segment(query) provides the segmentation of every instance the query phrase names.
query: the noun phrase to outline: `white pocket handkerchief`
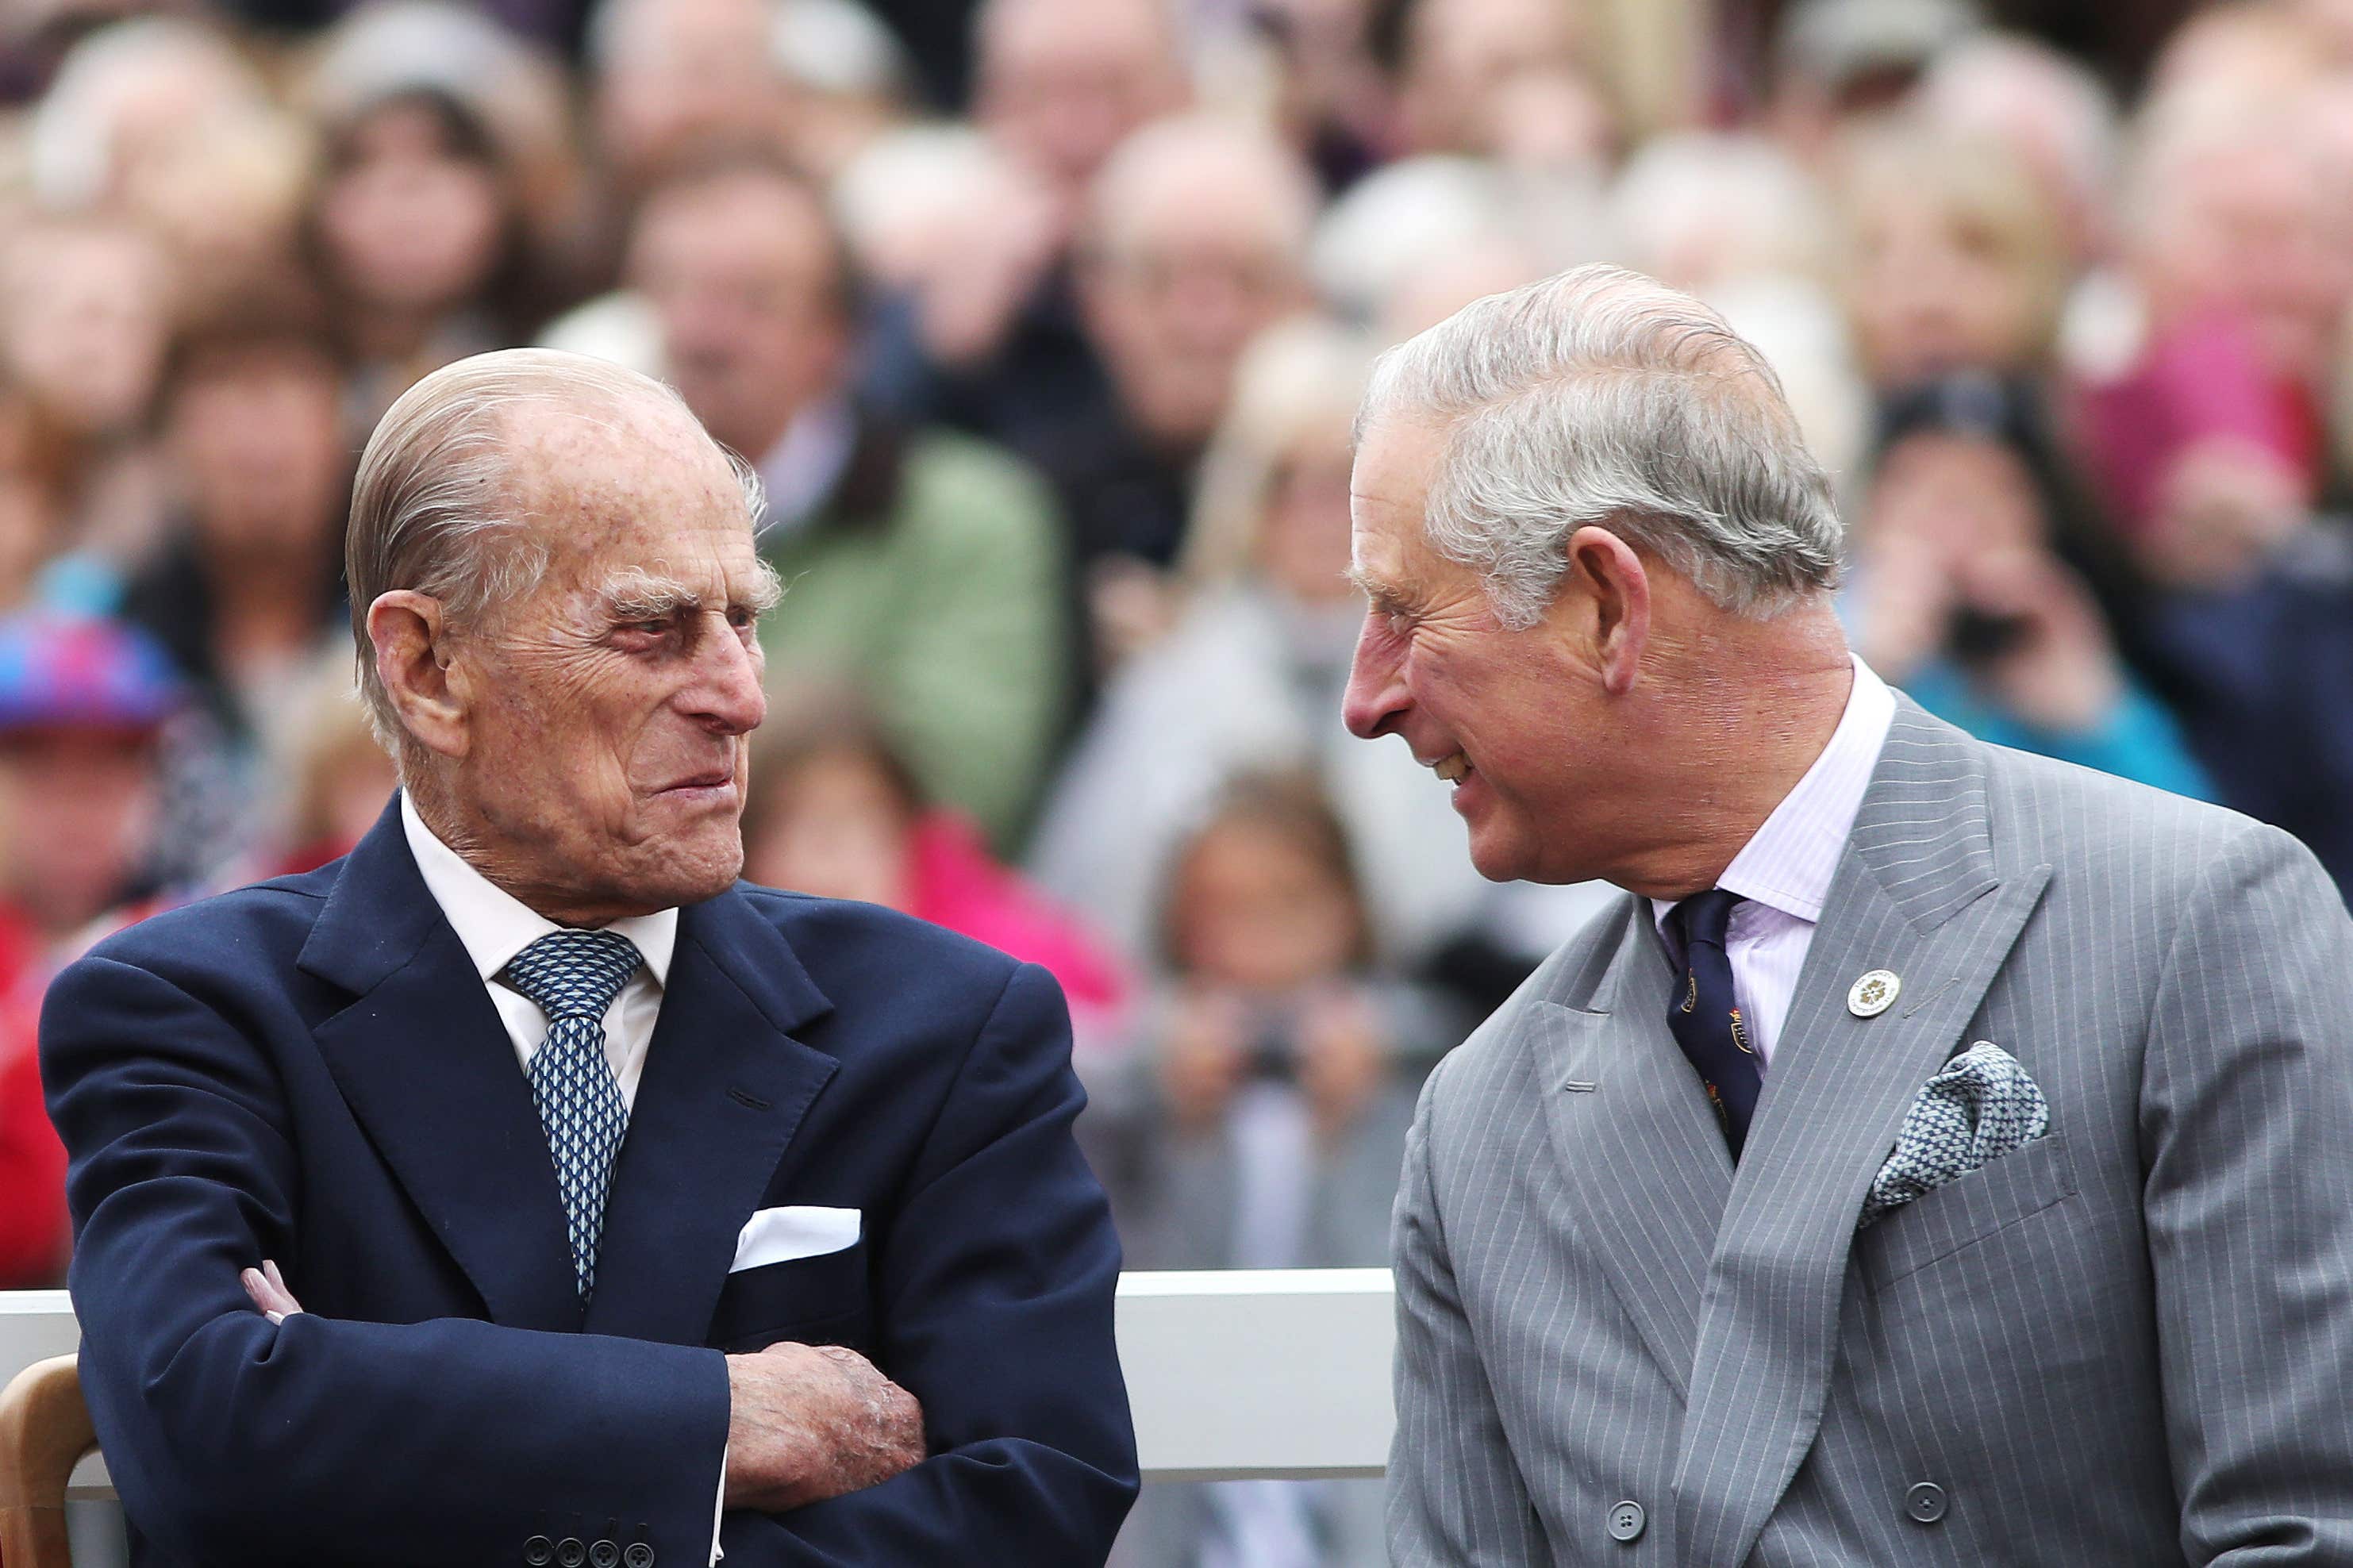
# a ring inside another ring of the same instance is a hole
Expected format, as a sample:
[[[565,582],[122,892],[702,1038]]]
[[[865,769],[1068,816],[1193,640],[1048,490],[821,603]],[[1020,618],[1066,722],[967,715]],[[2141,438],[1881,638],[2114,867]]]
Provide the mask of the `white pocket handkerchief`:
[[[856,1245],[861,1235],[861,1211],[858,1208],[804,1205],[786,1205],[757,1210],[742,1227],[730,1273],[766,1265],[840,1251]]]

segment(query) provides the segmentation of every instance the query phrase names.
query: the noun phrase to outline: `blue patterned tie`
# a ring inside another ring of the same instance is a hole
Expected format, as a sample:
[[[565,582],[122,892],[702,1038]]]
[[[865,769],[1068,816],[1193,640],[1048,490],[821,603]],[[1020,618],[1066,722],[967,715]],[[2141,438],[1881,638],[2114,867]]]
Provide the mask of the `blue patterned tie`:
[[[530,1060],[529,1076],[566,1214],[579,1294],[585,1304],[592,1293],[596,1254],[613,1160],[627,1131],[628,1110],[607,1057],[603,1015],[643,961],[629,939],[611,931],[566,929],[547,933],[531,943],[500,973],[504,983],[539,1005],[550,1020],[545,1040]]]
[[[1704,1083],[1736,1163],[1761,1088],[1761,1070],[1753,1051],[1753,1036],[1737,1005],[1726,945],[1731,913],[1742,898],[1721,888],[1682,900],[1670,913],[1670,921],[1683,943],[1686,971],[1671,996],[1668,1021],[1672,1034]]]

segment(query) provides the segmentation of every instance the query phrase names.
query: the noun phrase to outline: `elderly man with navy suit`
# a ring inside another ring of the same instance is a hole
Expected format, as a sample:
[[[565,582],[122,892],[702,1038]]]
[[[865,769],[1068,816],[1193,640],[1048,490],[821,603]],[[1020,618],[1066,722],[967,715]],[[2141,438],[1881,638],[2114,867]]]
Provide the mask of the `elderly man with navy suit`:
[[[745,736],[764,717],[756,621],[777,594],[752,542],[756,490],[666,387],[588,360],[519,350],[462,362],[419,383],[385,416],[360,464],[347,556],[364,701],[400,764],[403,793],[346,860],[163,915],[109,941],[56,981],[43,1016],[43,1073],[69,1152],[84,1387],[143,1563],[758,1564],[1101,1563],[1136,1486],[1134,1450],[1111,1331],[1118,1253],[1104,1202],[1070,1136],[1080,1103],[1060,994],[1042,972],[889,912],[739,885]]]
[[[1398,1339],[1388,1521],[1394,1561],[1408,1565],[2353,1564],[2353,926],[2314,858],[2287,836],[2230,813],[1971,740],[1894,693],[1849,652],[1829,601],[1839,562],[1839,520],[1770,370],[1712,310],[1647,279],[1597,267],[1477,302],[1384,360],[1364,408],[1354,486],[1354,571],[1371,598],[1347,701],[1358,734],[1401,736],[1453,789],[1489,877],[1612,880],[1630,894],[1558,952],[1425,1085],[1394,1218]]]

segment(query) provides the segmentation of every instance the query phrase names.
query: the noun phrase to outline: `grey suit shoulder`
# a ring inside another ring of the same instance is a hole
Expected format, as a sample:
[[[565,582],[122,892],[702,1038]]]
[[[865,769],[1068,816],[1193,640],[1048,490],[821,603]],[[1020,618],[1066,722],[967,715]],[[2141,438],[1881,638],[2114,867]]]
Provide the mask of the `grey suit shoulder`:
[[[2314,859],[2289,837],[2232,813],[1976,742],[1904,704],[1832,889],[1740,1168],[1733,1170],[1662,1016],[1671,978],[1642,901],[1622,899],[1562,948],[1431,1078],[1416,1123],[1397,1210],[1398,1431],[1389,1499],[1392,1550],[1400,1563],[1927,1563],[2225,1561],[2233,1542],[2287,1551],[2264,1562],[2353,1563],[2353,1432],[2315,1415],[2353,1395],[2353,1036],[2331,998],[2353,966],[2353,924]],[[1978,1037],[2013,1053],[2050,1099],[2052,1132],[1854,1234],[1862,1197],[1921,1082]],[[1844,1007],[1851,980],[1874,966],[1903,975],[1898,1005],[1872,1019]],[[2287,1256],[2328,1260],[2319,1275],[2268,1268]],[[1643,1528],[1625,1540],[1620,1501],[1640,1504]]]

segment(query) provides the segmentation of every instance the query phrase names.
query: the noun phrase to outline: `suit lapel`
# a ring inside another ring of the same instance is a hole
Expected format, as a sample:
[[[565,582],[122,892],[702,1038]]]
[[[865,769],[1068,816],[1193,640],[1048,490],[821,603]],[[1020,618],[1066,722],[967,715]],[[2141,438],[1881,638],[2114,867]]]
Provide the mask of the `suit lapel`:
[[[589,1331],[681,1344],[702,1343],[732,1262],[738,1234],[762,1200],[785,1149],[838,1063],[790,1037],[830,1007],[781,936],[738,891],[682,910],[677,949],[607,1201],[595,1293],[585,1323]]]
[[[1693,1562],[1741,1563],[1817,1436],[1834,1358],[1849,1252],[1862,1200],[1921,1086],[1949,1056],[2042,893],[2049,868],[1997,869],[1988,808],[1983,747],[1905,702],[1900,708],[1835,879],[1781,1035],[1709,1265],[1676,1481],[1680,1531]],[[1873,968],[1894,971],[1903,987],[1892,1007],[1873,1018],[1854,1016],[1846,1002],[1852,983]]]
[[[1701,1083],[1665,1026],[1664,1008],[1673,981],[1644,900],[1634,900],[1590,1009],[1537,1000],[1525,1016],[1550,1132],[1578,1225],[1589,1233],[1593,1254],[1649,1349],[1682,1396],[1688,1388],[1701,1289],[1734,1175],[1729,1153]]]
[[[299,968],[351,994],[354,1000],[314,1028],[314,1038],[348,1105],[416,1207],[481,1297],[492,1321],[517,1327],[576,1331],[582,1323],[563,1211],[544,1134],[506,1031],[462,944],[427,889],[404,837],[396,799],[348,858],[297,962]]]

